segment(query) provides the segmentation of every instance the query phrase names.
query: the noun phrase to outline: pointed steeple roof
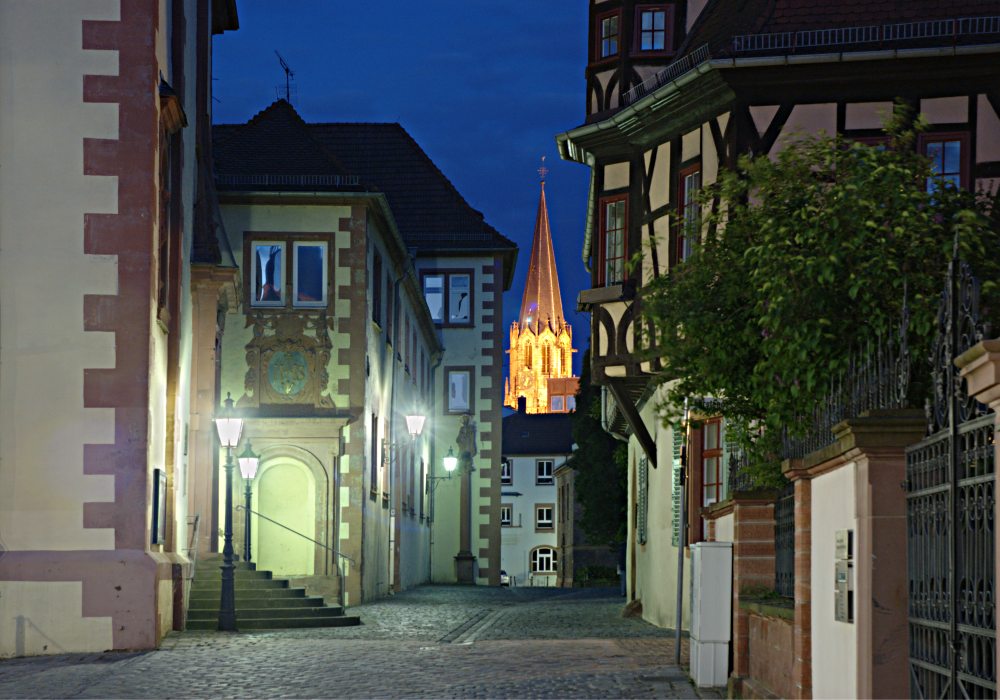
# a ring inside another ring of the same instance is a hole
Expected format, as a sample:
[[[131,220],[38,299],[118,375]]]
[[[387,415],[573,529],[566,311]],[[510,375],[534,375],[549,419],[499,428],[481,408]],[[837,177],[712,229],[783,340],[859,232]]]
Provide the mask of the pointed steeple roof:
[[[558,332],[564,321],[559,284],[554,256],[544,188],[544,180],[542,180],[531,255],[519,320],[522,328],[532,328],[540,330],[546,324],[550,324],[554,332]]]

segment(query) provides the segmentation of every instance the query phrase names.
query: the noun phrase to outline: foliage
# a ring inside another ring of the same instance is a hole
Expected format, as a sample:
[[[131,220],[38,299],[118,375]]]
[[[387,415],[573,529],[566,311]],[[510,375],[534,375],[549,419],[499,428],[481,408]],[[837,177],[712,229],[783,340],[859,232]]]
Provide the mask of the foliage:
[[[619,577],[615,567],[592,565],[583,567],[575,574],[574,581],[574,585],[578,587],[587,587],[616,585],[619,581]]]
[[[686,396],[696,409],[722,414],[757,466],[759,483],[775,482],[778,438],[783,427],[798,435],[805,429],[803,417],[819,402],[859,341],[894,330],[900,322],[905,289],[910,314],[909,339],[912,359],[928,356],[939,295],[957,234],[964,257],[992,265],[987,277],[997,279],[994,256],[1000,242],[990,202],[949,186],[927,189],[932,164],[914,149],[919,127],[899,108],[887,125],[889,144],[882,148],[824,135],[803,137],[773,157],[742,158],[736,171],[721,173],[718,182],[702,191],[705,238],[685,262],[645,287],[642,310],[657,339],[654,353],[666,362],[668,387],[661,411],[667,420],[676,420]]]
[[[575,471],[576,501],[583,507],[579,525],[590,543],[610,544],[623,540],[625,536],[627,494],[626,446],[604,431],[601,424],[600,388],[590,384],[590,349],[583,357],[583,369],[575,412],[571,415],[573,437],[577,447],[568,463]]]

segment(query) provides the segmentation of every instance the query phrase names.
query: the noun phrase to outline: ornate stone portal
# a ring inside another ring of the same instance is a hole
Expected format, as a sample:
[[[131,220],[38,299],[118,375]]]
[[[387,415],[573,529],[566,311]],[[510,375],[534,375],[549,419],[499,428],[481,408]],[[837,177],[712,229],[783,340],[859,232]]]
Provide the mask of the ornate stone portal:
[[[237,402],[240,408],[258,408],[300,406],[318,409],[335,409],[329,390],[329,365],[332,347],[329,334],[333,321],[324,313],[270,313],[260,310],[248,317],[247,325],[253,327],[253,337],[246,347],[245,395]]]

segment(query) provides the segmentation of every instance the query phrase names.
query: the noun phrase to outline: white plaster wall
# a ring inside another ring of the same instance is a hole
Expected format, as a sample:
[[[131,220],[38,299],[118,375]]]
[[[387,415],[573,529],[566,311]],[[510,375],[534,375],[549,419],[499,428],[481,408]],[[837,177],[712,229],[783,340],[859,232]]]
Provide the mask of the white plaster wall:
[[[672,629],[676,627],[677,559],[679,549],[672,544],[672,443],[672,429],[662,427],[654,408],[661,398],[662,386],[645,405],[640,414],[657,445],[657,469],[650,464],[648,472],[648,488],[647,541],[645,545],[637,545],[632,517],[635,505],[631,500],[636,492],[633,485],[636,469],[629,469],[629,562],[634,548],[636,555],[636,596],[643,604],[643,619],[658,626]],[[681,623],[682,629],[687,629],[689,624],[690,559],[685,555]],[[635,437],[631,437],[628,445],[630,465],[637,464],[642,452]],[[627,588],[631,591],[631,580]]]
[[[832,103],[822,103],[818,104],[799,104],[794,107],[770,153],[775,153],[806,135],[815,135],[821,132],[830,135],[836,134],[836,117],[837,105]]]
[[[869,129],[882,128],[886,119],[892,115],[893,107],[892,101],[880,102],[848,103],[845,109],[845,129]]]
[[[609,164],[604,167],[604,190],[611,190],[628,187],[629,183],[630,164],[626,162]]]
[[[1000,119],[985,95],[979,95],[977,101],[976,148],[976,162],[1000,161]]]
[[[0,617],[0,656],[22,656],[110,650],[113,646],[111,617],[82,617],[82,582],[38,582],[2,581],[0,585],[0,597],[3,613]]]
[[[856,697],[856,626],[852,623],[839,622],[834,619],[834,580],[835,530],[850,529],[857,532],[857,523],[855,509],[855,463],[851,462],[835,470],[814,478],[812,485],[811,523],[812,539],[811,566],[812,596],[811,620],[812,630],[813,688],[815,698],[837,698]]]
[[[113,549],[112,529],[82,529],[84,502],[114,500],[112,476],[83,476],[83,444],[113,442],[113,410],[83,408],[83,369],[115,367],[114,335],[107,333],[86,333],[83,329],[83,295],[117,293],[116,257],[83,255],[84,213],[117,211],[117,179],[83,175],[83,138],[116,139],[119,132],[116,105],[82,103],[83,74],[118,74],[118,52],[81,50],[81,20],[117,20],[119,3],[115,0],[5,0],[0,3],[0,538],[8,550],[56,550]],[[25,591],[23,605],[45,608],[54,588],[39,586],[36,597]],[[81,627],[66,638],[67,647],[85,643]]]
[[[920,113],[932,124],[964,123],[968,121],[969,111],[969,101],[967,96],[959,96],[923,99],[920,102]]]
[[[512,484],[502,486],[502,493],[519,492],[521,496],[501,496],[501,502],[513,504],[512,527],[502,527],[501,566],[510,576],[516,576],[517,586],[531,586],[530,571],[530,551],[536,547],[547,545],[557,550],[558,542],[558,515],[557,490],[554,477],[551,485],[536,485],[536,461],[542,459],[553,459],[553,472],[565,463],[566,455],[537,455],[517,456],[505,455],[511,464]],[[535,532],[535,504],[553,504],[553,527],[551,531]],[[554,584],[555,576],[539,577]]]

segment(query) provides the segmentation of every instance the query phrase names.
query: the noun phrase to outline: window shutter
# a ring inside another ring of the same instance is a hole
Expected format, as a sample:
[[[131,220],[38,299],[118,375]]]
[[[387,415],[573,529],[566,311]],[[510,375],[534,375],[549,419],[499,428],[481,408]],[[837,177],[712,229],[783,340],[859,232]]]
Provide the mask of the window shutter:
[[[639,461],[638,474],[638,487],[637,540],[639,544],[645,544],[647,540],[648,529],[647,524],[648,502],[648,460],[646,456],[642,456]]]
[[[681,457],[683,441],[683,433],[676,428],[672,428],[673,441],[672,464],[672,473],[673,477],[672,484],[672,543],[674,547],[679,547],[681,526],[680,518],[681,498]]]

